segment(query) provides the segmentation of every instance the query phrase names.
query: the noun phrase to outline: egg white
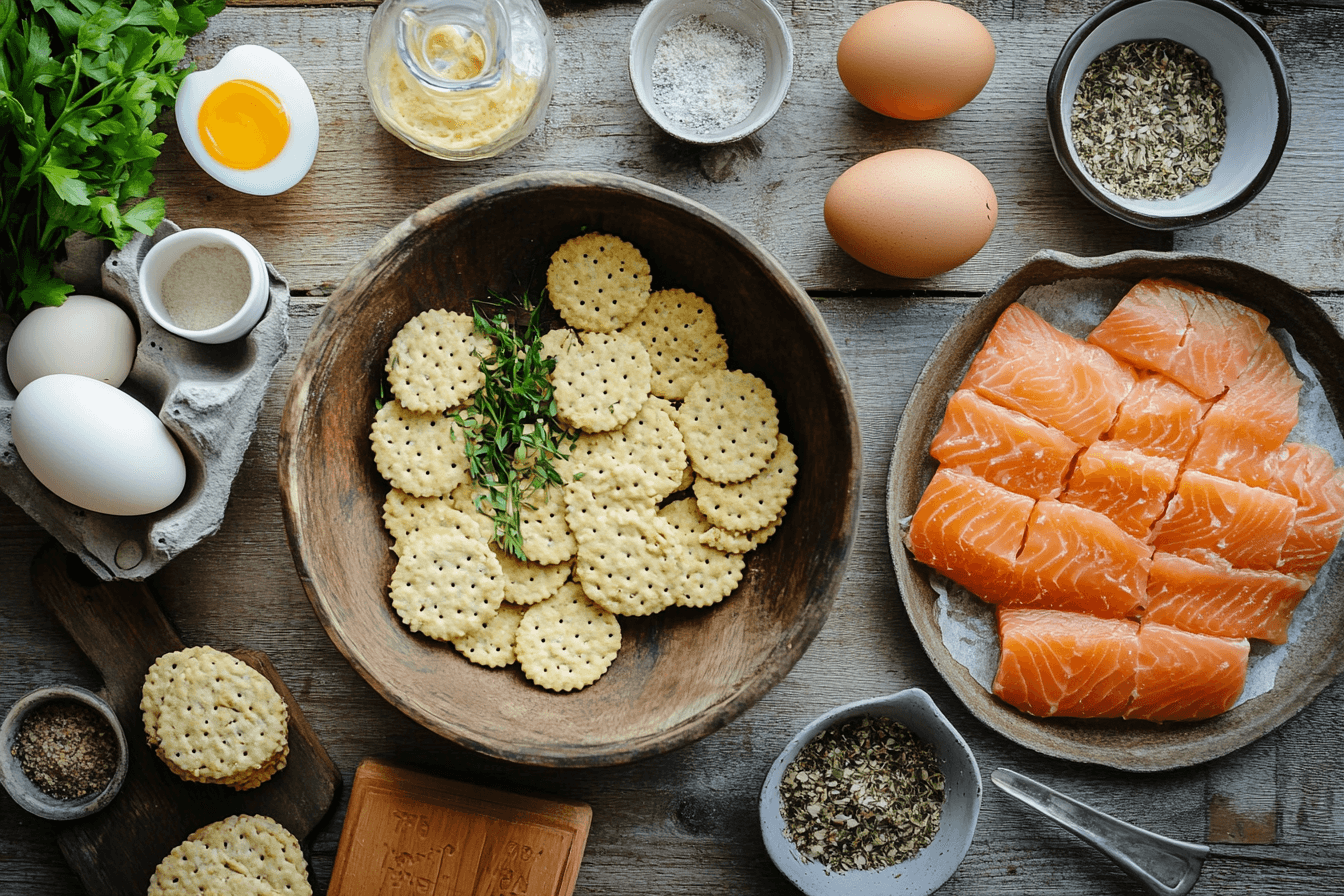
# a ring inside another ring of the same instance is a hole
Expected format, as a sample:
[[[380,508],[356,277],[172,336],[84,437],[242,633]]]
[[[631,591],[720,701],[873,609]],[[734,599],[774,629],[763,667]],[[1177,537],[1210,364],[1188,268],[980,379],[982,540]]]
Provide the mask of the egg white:
[[[294,186],[307,174],[315,157],[318,143],[318,119],[312,95],[304,79],[289,61],[271,49],[255,45],[241,45],[229,51],[214,68],[189,74],[180,86],[175,108],[178,130],[187,150],[200,167],[217,181],[239,192],[261,196],[278,194]],[[277,157],[259,168],[248,170],[234,169],[222,164],[210,155],[199,135],[198,124],[202,104],[215,88],[226,82],[240,79],[250,80],[266,86],[278,97],[289,119],[290,129],[286,144]]]

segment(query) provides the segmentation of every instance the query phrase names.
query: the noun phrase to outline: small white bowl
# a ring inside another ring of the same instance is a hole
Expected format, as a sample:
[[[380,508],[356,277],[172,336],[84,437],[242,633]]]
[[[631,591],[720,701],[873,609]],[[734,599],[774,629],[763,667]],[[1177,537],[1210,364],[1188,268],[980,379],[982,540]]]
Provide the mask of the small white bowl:
[[[194,228],[173,233],[154,243],[141,262],[139,273],[139,287],[147,313],[161,327],[171,333],[200,343],[219,344],[230,342],[247,334],[260,320],[266,309],[269,296],[269,278],[265,263],[258,250],[237,233],[217,228]],[[250,275],[250,290],[242,305],[231,318],[212,328],[193,331],[180,325],[168,314],[161,292],[164,277],[175,263],[186,253],[197,248],[220,248],[229,247],[241,254],[247,262]]]
[[[927,896],[947,881],[959,867],[974,837],[982,795],[982,783],[976,760],[964,740],[922,689],[911,688],[892,695],[853,702],[828,711],[794,736],[772,765],[766,777],[760,798],[760,820],[765,847],[776,867],[808,896]],[[931,843],[910,859],[885,868],[833,872],[822,862],[804,858],[787,835],[779,787],[785,770],[807,743],[830,726],[863,715],[895,720],[934,748],[946,784],[938,831]]]
[[[85,817],[101,810],[111,803],[122,787],[129,767],[129,751],[123,728],[110,705],[92,692],[77,686],[55,685],[35,689],[16,701],[0,724],[0,782],[19,806],[31,813],[50,820],[65,821]],[[118,760],[111,779],[101,791],[80,799],[60,799],[43,792],[23,771],[19,760],[12,753],[22,723],[27,714],[40,706],[55,701],[70,701],[84,704],[92,708],[107,722],[114,734],[118,748]]]
[[[1095,204],[1119,218],[1142,227],[1157,230],[1172,230],[1211,222],[1232,213],[1250,201],[1269,182],[1287,143],[1291,124],[1291,104],[1285,68],[1269,38],[1252,19],[1222,0],[1115,0],[1087,20],[1067,40],[1051,72],[1047,89],[1048,120],[1055,154],[1068,177]],[[1132,199],[1110,191],[1093,178],[1072,145],[1071,116],[1076,90],[1088,65],[1103,52],[1126,41],[1162,38],[1173,40],[1205,58],[1222,89],[1226,113],[1226,140],[1222,158],[1212,171],[1210,183],[1171,200]]]
[[[705,145],[726,143],[742,139],[764,126],[780,108],[790,85],[793,60],[792,37],[785,22],[770,0],[651,0],[638,17],[631,36],[629,67],[634,90],[639,103],[652,120],[670,135],[686,142]],[[765,76],[756,103],[745,118],[724,128],[708,131],[691,130],[665,113],[655,100],[652,71],[658,43],[667,31],[686,19],[702,16],[710,23],[721,25],[760,43],[765,53]]]

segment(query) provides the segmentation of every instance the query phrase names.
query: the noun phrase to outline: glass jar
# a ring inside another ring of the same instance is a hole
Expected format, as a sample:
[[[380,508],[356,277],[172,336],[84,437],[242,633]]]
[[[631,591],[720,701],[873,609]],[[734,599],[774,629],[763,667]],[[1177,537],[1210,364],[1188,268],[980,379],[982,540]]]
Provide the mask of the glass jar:
[[[438,158],[463,161],[493,157],[524,139],[541,121],[552,92],[554,51],[548,19],[536,0],[384,0],[373,17],[364,57],[366,84],[374,112],[384,128],[412,147]]]

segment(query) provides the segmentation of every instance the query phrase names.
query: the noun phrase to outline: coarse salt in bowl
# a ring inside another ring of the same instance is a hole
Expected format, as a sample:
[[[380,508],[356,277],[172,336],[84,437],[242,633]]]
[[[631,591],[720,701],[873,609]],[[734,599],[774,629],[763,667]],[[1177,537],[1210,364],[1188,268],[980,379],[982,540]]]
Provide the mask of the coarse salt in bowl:
[[[782,105],[792,77],[792,37],[782,17],[769,0],[651,0],[641,13],[632,32],[629,65],[636,98],[649,117],[667,133],[686,142],[707,145],[733,142],[754,133],[770,120]]]

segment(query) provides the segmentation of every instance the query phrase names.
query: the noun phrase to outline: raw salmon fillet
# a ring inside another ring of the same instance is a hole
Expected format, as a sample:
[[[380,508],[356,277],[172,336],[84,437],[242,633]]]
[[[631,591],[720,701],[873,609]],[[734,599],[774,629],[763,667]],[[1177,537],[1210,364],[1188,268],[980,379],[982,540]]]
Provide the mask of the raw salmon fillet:
[[[1153,524],[1164,511],[1174,490],[1180,467],[1177,462],[1168,458],[1151,456],[1114,447],[1108,442],[1096,442],[1080,454],[1070,474],[1068,484],[1061,500],[1101,513],[1129,534],[1141,539],[1147,539]]]
[[[1244,687],[1250,644],[1246,639],[1230,639],[1189,632],[1145,620],[1139,628],[1135,697],[1123,716],[1128,719],[1142,719],[1161,722],[1206,719],[1226,711],[1234,705]]]
[[[1195,441],[1198,425],[1211,403],[1202,400],[1176,382],[1160,374],[1148,372],[1140,375],[1137,384],[1120,405],[1115,423],[1106,438],[1110,445],[1183,462]]]
[[[1038,716],[1119,718],[1129,704],[1135,688],[1139,625],[1131,620],[1101,619],[1088,615],[1051,610],[999,608],[1000,662],[992,688],[994,694],[1019,710]]]
[[[1089,336],[1088,340],[1136,367],[1165,374],[1203,399],[1219,396],[1238,377],[1267,336],[1268,319],[1252,309],[1188,283],[1170,278],[1146,279],[1135,285]]]
[[[1021,593],[1021,575],[1017,559],[1034,502],[1029,498],[1010,492],[977,477],[941,468],[935,474],[922,496],[911,522],[906,541],[915,559],[937,570],[987,601],[1002,600]]]
[[[969,369],[961,388],[972,388],[995,403],[1020,412],[1057,429],[1081,444],[1089,444],[1112,427],[1117,407],[1136,382],[1136,373],[1101,349],[1058,330],[1025,306],[1014,303],[1004,310]]]
[[[1102,618],[1122,618],[1136,614],[1143,606],[1151,549],[1098,512],[1058,501],[1039,501],[1031,513],[1018,563],[1023,579],[1023,591],[1005,600],[984,599],[997,603],[1089,613]]]
[[[1204,561],[1158,552],[1153,559],[1148,578],[1145,621],[1173,626],[1188,631],[1231,638],[1257,638],[1276,644],[1286,643],[1288,627],[1294,610],[1312,583],[1308,576],[1285,574],[1277,571],[1238,569],[1215,557]]]
[[[1344,470],[1337,469],[1329,452],[1317,445],[1289,442],[1282,447],[1267,466],[1270,472],[1267,488],[1295,499],[1297,505],[1278,567],[1281,572],[1303,574],[1314,578],[1333,552],[1344,530]]]
[[[943,422],[931,445],[930,453],[945,467],[978,476],[1004,488],[1032,498],[1059,497],[1072,461],[1082,447],[1062,433],[1015,411],[999,407],[972,390],[963,389],[955,392],[949,400]]]
[[[1180,476],[1175,497],[1170,502],[1166,514],[1156,526],[1153,544],[1156,550],[1201,558],[1209,554],[1221,557],[1234,566],[1253,569],[1273,569],[1277,566],[1297,509],[1297,502],[1290,497],[1204,473],[1188,470]]]
[[[1199,427],[1198,437],[1187,463],[1188,468],[1212,473],[1252,485],[1263,486],[1268,482],[1267,459],[1282,446],[1298,419],[1298,398],[1302,384],[1276,341],[1267,339],[1240,376],[1229,388],[1226,394],[1212,405]]]

